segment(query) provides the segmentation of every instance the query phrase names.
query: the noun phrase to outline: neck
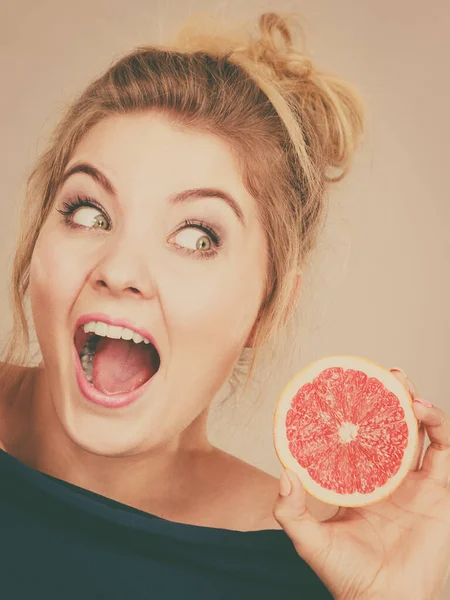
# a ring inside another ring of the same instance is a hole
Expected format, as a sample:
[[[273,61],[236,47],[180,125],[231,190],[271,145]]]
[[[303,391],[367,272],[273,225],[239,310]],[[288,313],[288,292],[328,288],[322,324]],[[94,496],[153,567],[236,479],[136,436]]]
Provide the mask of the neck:
[[[165,446],[130,456],[111,457],[94,454],[77,445],[67,434],[60,422],[52,401],[44,367],[35,367],[28,370],[21,386],[21,391],[16,398],[15,434],[9,441],[6,450],[32,468],[109,498],[150,513],[176,519],[189,512],[191,506],[198,505],[199,496],[209,489],[216,495],[219,490],[210,483],[217,471],[215,467],[220,451],[209,443],[206,433],[207,410],[203,411],[184,432]]]

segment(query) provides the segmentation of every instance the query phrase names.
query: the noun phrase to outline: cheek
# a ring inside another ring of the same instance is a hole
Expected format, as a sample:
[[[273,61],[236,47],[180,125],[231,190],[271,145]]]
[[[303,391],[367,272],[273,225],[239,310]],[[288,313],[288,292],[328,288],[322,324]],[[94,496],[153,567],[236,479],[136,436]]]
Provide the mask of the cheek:
[[[255,320],[259,307],[262,289],[260,277],[256,274],[248,273],[243,274],[242,269],[234,269],[228,265],[224,271],[217,269],[214,277],[198,277],[181,285],[179,279],[166,282],[166,286],[160,288],[161,299],[164,304],[163,309],[173,336],[181,345],[200,350],[215,348],[222,353],[226,353],[228,347],[234,353],[246,340]]]
[[[36,243],[30,266],[30,297],[34,321],[37,329],[48,323],[51,328],[59,321],[63,322],[67,325],[68,310],[73,302],[79,285],[78,269],[75,253],[63,243],[61,237],[54,234],[42,232]]]

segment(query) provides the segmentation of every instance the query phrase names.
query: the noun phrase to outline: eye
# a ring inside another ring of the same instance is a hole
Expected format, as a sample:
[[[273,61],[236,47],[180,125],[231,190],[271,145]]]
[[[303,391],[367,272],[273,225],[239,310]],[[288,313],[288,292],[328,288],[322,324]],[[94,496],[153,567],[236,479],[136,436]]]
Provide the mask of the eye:
[[[202,221],[195,221],[185,220],[182,227],[172,236],[178,240],[174,245],[182,252],[189,255],[194,254],[196,258],[203,259],[212,258],[218,254],[217,249],[222,245],[222,239],[220,234],[214,229]],[[109,217],[101,206],[94,200],[88,197],[82,198],[77,196],[62,203],[64,208],[55,209],[63,216],[63,220],[67,227],[91,230],[99,229],[103,229],[106,224],[106,230],[111,229]]]
[[[177,232],[174,237],[178,240],[175,244],[183,252],[187,254],[195,254],[197,258],[203,259],[212,258],[218,254],[217,249],[221,246],[222,242],[221,236],[213,229],[201,221],[193,221],[185,220],[184,227]]]
[[[103,225],[108,223],[107,222],[104,216],[98,209],[94,209],[89,207],[82,207],[77,210],[73,215],[72,220],[73,223],[86,227],[93,228],[102,228]]]
[[[96,201],[90,198],[81,198],[78,196],[76,197],[64,202],[62,209],[57,209],[58,212],[63,215],[65,224],[73,228],[80,228],[97,229],[102,228],[106,224],[109,230],[109,221],[103,210],[96,206]]]
[[[193,250],[208,250],[212,247],[212,243],[210,238],[204,233],[197,228],[190,227],[184,229],[176,234],[175,238],[177,239],[177,245],[183,246]]]

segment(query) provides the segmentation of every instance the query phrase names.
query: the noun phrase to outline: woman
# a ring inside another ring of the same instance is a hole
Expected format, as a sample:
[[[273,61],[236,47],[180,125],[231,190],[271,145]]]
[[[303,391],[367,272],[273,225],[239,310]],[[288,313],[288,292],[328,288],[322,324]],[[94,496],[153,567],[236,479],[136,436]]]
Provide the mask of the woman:
[[[6,598],[273,598],[291,592],[298,598],[434,598],[444,583],[449,555],[449,423],[440,410],[418,405],[416,410],[435,445],[393,498],[366,510],[340,511],[329,523],[319,523],[305,510],[303,489],[294,476],[290,495],[285,476],[278,480],[211,445],[205,431],[211,400],[240,365],[245,347],[254,349],[247,380],[252,376],[258,348],[276,348],[276,335],[289,321],[300,286],[300,272],[320,229],[324,213],[326,184],[345,175],[362,131],[362,105],[356,93],[342,81],[317,70],[306,55],[293,46],[289,20],[270,12],[260,18],[261,37],[243,42],[227,36],[181,35],[173,48],[142,47],[116,62],[71,105],[30,176],[13,275],[14,331],[2,365],[3,394],[0,415],[0,514],[3,545],[0,557],[0,585]],[[27,366],[28,333],[24,306],[27,293],[43,361],[37,368]],[[341,170],[334,179],[327,173],[330,166]],[[427,547],[426,569],[421,548]]]

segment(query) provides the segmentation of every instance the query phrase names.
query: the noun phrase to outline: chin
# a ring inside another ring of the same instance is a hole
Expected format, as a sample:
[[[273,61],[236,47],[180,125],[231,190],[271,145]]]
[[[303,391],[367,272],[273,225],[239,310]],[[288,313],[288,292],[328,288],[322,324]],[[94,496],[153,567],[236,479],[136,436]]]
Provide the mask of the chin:
[[[145,393],[141,393],[135,401],[121,407],[107,407],[93,402],[84,395],[74,374],[74,365],[69,363],[57,379],[55,392],[49,392],[59,426],[69,446],[74,446],[92,455],[115,458],[133,456],[143,453],[150,437],[154,444],[163,445],[158,434],[162,434],[161,427],[155,427],[155,431],[144,423],[161,423],[167,418],[162,413],[162,405],[153,400],[161,397],[161,392],[154,390],[157,378],[152,378],[145,385]],[[67,445],[63,442],[61,450]],[[55,440],[60,437],[55,435]]]

